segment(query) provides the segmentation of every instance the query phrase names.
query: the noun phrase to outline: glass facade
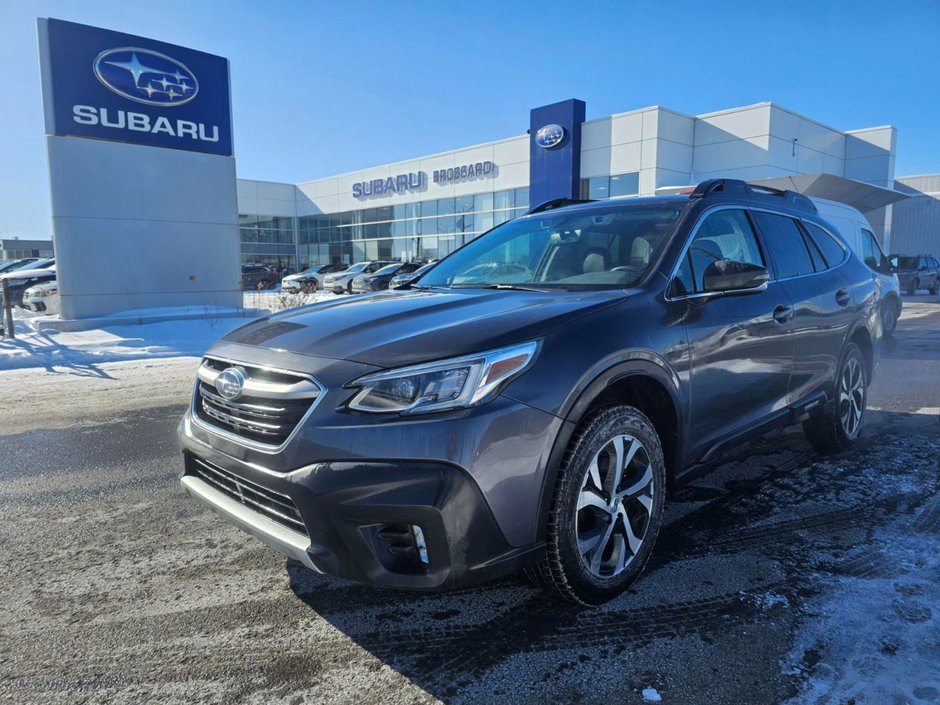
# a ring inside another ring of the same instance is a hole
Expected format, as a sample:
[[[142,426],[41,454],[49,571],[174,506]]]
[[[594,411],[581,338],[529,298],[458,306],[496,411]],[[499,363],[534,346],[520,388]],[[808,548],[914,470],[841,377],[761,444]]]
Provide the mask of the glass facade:
[[[432,260],[443,257],[475,237],[497,225],[525,213],[529,206],[529,189],[526,187],[397,205],[377,206],[335,213],[306,216],[298,218],[258,215],[239,215],[241,262],[262,264],[297,271],[311,265],[341,262],[347,264],[374,259]],[[640,174],[632,172],[581,180],[582,198],[601,199],[638,194]]]
[[[301,267],[336,262],[352,263],[372,259],[416,259],[429,260],[443,257],[473,238],[498,224],[523,214],[529,207],[529,188],[514,189],[390,206],[380,206],[336,213],[307,216],[298,219],[298,238]]]
[[[295,218],[279,216],[251,215],[239,215],[240,249],[242,263],[259,263],[282,269],[286,267],[297,271],[296,251]]]
[[[601,200],[614,197],[635,195],[639,194],[639,172],[631,172],[622,174],[589,178],[581,180],[581,197],[586,199]]]

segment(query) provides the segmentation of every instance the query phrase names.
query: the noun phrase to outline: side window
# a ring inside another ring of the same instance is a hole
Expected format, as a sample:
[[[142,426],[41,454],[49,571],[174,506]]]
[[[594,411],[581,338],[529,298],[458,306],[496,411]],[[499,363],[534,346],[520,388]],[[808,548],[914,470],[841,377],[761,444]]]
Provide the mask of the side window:
[[[694,293],[695,289],[691,266],[690,254],[687,253],[683,258],[674,280],[672,291],[672,296],[680,296]]]
[[[861,230],[862,239],[863,259],[868,266],[873,269],[879,269],[882,259],[882,252],[878,243],[874,235],[866,229]]]
[[[810,255],[796,222],[790,217],[762,212],[754,212],[754,217],[764,237],[764,241],[773,254],[773,258],[776,266],[778,278],[783,278],[808,274],[815,272]]]
[[[689,293],[704,291],[703,280],[705,270],[709,264],[723,259],[765,266],[764,260],[746,213],[742,210],[732,209],[725,209],[707,215],[699,228],[689,248],[688,256],[679,269],[679,277],[685,276],[684,285],[692,287]]]
[[[940,267],[940,264],[936,258],[931,257],[930,259],[931,267],[936,268]]]
[[[833,267],[842,262],[844,258],[844,250],[841,244],[833,237],[823,229],[811,223],[804,222],[803,224],[811,239],[820,250],[828,267]]]
[[[812,239],[808,236],[803,228],[799,228],[803,237],[805,245],[809,253],[815,271],[819,272],[827,269],[827,265],[822,256],[821,252]]]

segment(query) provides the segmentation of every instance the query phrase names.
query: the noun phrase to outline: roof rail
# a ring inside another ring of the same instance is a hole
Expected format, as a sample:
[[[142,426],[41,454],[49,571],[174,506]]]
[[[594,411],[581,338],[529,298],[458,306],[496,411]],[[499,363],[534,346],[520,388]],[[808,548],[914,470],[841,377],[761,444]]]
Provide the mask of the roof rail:
[[[573,205],[593,202],[593,199],[582,199],[560,198],[555,198],[544,202],[533,207],[525,213],[526,215],[538,213],[563,207]]]
[[[814,213],[818,212],[816,206],[810,198],[794,191],[777,189],[761,185],[753,186],[745,181],[737,179],[712,179],[701,182],[695,188],[688,198],[704,198],[717,193],[730,193],[760,197],[782,198],[784,205],[793,209]]]

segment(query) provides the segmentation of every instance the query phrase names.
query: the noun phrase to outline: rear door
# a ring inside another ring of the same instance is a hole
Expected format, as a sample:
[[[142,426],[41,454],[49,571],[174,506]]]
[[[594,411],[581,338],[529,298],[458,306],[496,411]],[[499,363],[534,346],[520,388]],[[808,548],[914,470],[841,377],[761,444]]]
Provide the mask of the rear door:
[[[839,269],[846,256],[837,242],[812,223],[805,227],[789,215],[757,211],[753,214],[773,260],[777,277],[793,303],[793,331],[794,355],[789,388],[789,404],[795,404],[809,397],[835,379],[844,340],[854,316],[854,307],[849,283]],[[810,228],[816,229],[816,237],[828,237],[830,246],[832,264],[824,258],[822,248],[816,245],[810,233]]]
[[[708,212],[699,225],[676,274],[670,296],[673,306],[686,306],[680,317],[685,321],[691,353],[689,434],[687,440],[690,456],[697,459],[709,449],[785,408],[793,354],[792,325],[788,314],[792,309],[789,298],[782,286],[772,280],[764,291],[716,296],[703,294],[702,280],[705,267],[716,260],[725,259],[766,266],[770,264],[755,235],[752,223],[744,209],[722,208]]]

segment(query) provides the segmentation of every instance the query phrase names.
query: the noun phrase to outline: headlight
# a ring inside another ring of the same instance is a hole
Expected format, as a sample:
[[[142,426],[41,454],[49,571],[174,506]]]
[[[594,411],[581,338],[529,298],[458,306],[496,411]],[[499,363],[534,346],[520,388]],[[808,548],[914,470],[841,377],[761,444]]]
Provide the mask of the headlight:
[[[39,297],[46,297],[54,295],[58,293],[57,289],[46,289],[38,291]]]
[[[539,346],[538,340],[474,355],[367,375],[356,380],[347,386],[362,387],[349,404],[350,409],[363,412],[413,414],[464,408],[490,401],[505,383],[521,374],[533,362]]]

